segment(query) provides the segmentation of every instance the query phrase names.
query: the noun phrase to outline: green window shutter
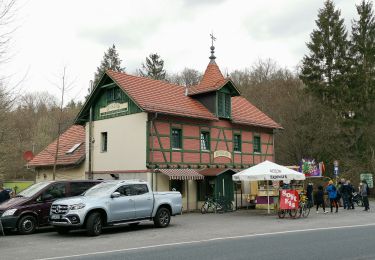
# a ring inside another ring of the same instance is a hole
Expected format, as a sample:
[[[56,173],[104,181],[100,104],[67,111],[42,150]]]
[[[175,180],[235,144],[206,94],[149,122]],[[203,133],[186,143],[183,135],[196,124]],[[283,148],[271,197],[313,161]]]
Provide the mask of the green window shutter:
[[[210,150],[210,136],[209,132],[201,132],[201,138],[200,136],[201,146],[201,150]]]
[[[182,130],[180,129],[172,129],[171,143],[171,147],[173,148],[180,149],[182,148]]]
[[[261,141],[260,136],[254,136],[253,139],[253,152],[256,153],[260,153],[261,151]]]
[[[241,135],[236,134],[235,136],[234,134],[234,151],[239,152],[241,152]]]
[[[228,94],[224,94],[225,96],[225,108],[224,106],[225,111],[225,115],[223,115],[227,118],[230,118],[231,116],[231,96]]]
[[[224,93],[218,92],[218,115],[219,117],[223,117],[224,115],[224,101],[225,103],[224,97]]]

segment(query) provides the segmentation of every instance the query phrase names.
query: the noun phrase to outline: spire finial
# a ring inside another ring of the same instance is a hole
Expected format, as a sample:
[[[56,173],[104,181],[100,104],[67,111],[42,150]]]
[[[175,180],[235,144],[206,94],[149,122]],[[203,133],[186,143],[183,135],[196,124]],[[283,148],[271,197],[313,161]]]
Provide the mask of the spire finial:
[[[211,50],[211,56],[209,57],[211,61],[209,62],[211,63],[215,63],[215,60],[216,58],[214,54],[215,47],[214,46],[214,41],[216,41],[216,37],[214,37],[213,31],[210,35],[212,42],[212,44],[210,48]]]

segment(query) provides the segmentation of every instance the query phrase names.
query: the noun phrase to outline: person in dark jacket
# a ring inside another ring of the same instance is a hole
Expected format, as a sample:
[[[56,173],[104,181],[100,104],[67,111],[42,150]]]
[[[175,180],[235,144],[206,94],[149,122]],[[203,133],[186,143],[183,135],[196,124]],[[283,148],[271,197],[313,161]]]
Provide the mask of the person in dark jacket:
[[[307,186],[306,192],[306,196],[308,200],[308,207],[312,207],[314,205],[313,202],[313,184],[311,183],[310,182]]]
[[[323,188],[320,184],[320,186],[318,186],[318,190],[316,194],[316,209],[318,214],[319,212],[319,206],[322,206],[323,210],[324,213],[328,213],[327,212],[325,209],[324,194]]]
[[[333,211],[333,206],[335,206],[336,210],[335,212],[338,213],[338,207],[337,194],[337,190],[335,186],[334,187],[333,182],[331,179],[329,182],[328,188],[327,186],[326,191],[328,192],[328,196],[330,201],[331,214]]]
[[[348,181],[345,181],[341,186],[339,191],[342,197],[343,201],[343,205],[344,209],[348,209],[349,211],[349,196],[351,196],[351,190],[349,186]]]
[[[9,192],[7,191],[2,187],[0,187],[0,204],[5,201],[9,200],[10,198]]]
[[[350,181],[351,180],[347,180],[348,185],[349,189],[349,208],[354,209],[353,196],[353,192],[354,194],[355,190],[353,186]]]

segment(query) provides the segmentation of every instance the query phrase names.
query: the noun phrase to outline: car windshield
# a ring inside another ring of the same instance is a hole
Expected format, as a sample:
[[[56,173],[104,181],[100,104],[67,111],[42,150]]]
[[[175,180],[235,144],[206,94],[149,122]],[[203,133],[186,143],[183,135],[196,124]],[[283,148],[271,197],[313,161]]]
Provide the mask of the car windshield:
[[[103,195],[108,192],[111,188],[115,187],[117,185],[114,183],[101,183],[93,187],[86,191],[83,195],[86,196],[94,196]]]
[[[24,190],[17,195],[19,197],[31,197],[33,196],[41,190],[50,184],[50,182],[41,182],[33,185]]]

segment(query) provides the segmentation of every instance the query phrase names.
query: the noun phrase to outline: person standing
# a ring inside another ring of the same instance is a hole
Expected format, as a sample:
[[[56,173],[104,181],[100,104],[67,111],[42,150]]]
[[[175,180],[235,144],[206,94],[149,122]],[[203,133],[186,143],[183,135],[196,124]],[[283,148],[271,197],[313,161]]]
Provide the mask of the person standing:
[[[366,180],[362,180],[362,182],[360,186],[360,191],[359,189],[360,194],[362,197],[362,198],[364,205],[365,208],[364,211],[369,211],[370,207],[369,209],[368,192],[369,194],[368,189],[369,189]]]
[[[350,181],[351,180],[347,180],[348,185],[349,189],[349,207],[352,209],[354,209],[353,196],[353,192],[354,194],[355,190],[353,186]]]
[[[317,211],[315,212],[319,213],[319,206],[322,206],[323,210],[324,213],[328,213],[327,212],[325,209],[324,194],[323,188],[320,184],[320,186],[318,186],[318,190],[316,194],[316,209]]]
[[[308,183],[306,190],[306,194],[308,201],[308,205],[309,209],[311,206],[312,208],[314,204],[313,201],[313,185],[310,181],[310,183]]]
[[[330,179],[328,187],[326,189],[327,193],[328,191],[328,196],[330,201],[330,205],[331,213],[333,212],[333,206],[335,206],[336,210],[335,212],[338,213],[338,207],[337,194],[337,190],[335,186],[333,185],[333,181],[331,180]]]
[[[343,205],[344,209],[350,210],[349,209],[349,196],[351,195],[350,191],[350,187],[349,186],[348,181],[345,181],[341,186],[339,191],[342,197],[343,201]]]

